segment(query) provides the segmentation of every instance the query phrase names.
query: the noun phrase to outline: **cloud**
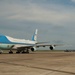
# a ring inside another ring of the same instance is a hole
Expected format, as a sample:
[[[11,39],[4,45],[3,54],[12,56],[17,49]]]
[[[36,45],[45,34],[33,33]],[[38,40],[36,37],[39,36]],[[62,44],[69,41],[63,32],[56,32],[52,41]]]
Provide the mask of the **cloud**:
[[[69,8],[68,8],[58,5],[53,5],[51,4],[49,8],[46,4],[43,8],[42,5],[41,5],[34,3],[30,3],[33,1],[31,0],[30,1],[28,0],[27,5],[25,2],[26,5],[19,4],[17,3],[12,3],[12,4],[7,2],[6,4],[5,2],[3,7],[0,7],[0,9],[3,11],[0,12],[0,16],[4,17],[6,19],[10,20],[25,21],[30,21],[34,22],[45,23],[57,25],[61,25],[62,22],[62,26],[64,23],[70,22],[74,22],[75,17],[73,12],[75,12],[75,10],[72,8],[73,9]],[[67,9],[67,12],[66,10]],[[72,11],[69,11],[70,10]]]
[[[75,2],[75,0],[70,0],[73,2]]]

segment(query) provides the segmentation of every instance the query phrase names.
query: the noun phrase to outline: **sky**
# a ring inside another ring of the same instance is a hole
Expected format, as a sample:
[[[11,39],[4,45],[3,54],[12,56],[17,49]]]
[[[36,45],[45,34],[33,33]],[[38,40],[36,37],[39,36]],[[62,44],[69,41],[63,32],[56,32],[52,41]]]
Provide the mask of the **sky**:
[[[75,0],[0,0],[0,34],[6,35],[16,38],[23,39],[27,39],[31,40],[31,38],[35,30],[38,29],[38,41],[42,41],[40,42],[46,41],[44,42],[49,41],[51,45],[52,44],[64,44],[64,46],[62,47],[58,47],[55,49],[75,49]]]

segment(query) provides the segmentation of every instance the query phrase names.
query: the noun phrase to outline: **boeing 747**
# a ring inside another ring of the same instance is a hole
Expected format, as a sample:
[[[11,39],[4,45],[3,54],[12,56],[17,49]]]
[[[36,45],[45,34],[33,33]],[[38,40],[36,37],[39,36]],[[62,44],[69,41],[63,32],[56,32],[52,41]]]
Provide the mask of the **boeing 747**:
[[[9,53],[13,53],[13,49],[17,50],[16,51],[16,53],[29,53],[29,50],[34,51],[36,51],[37,46],[38,47],[42,47],[49,46],[50,50],[52,50],[56,47],[54,46],[59,46],[57,45],[51,45],[47,44],[49,45],[45,44],[41,44],[45,42],[37,42],[37,34],[38,30],[36,28],[36,30],[33,36],[32,35],[32,40],[19,39],[13,38],[9,36],[4,35],[0,35],[0,53],[2,53],[2,50],[9,50]]]

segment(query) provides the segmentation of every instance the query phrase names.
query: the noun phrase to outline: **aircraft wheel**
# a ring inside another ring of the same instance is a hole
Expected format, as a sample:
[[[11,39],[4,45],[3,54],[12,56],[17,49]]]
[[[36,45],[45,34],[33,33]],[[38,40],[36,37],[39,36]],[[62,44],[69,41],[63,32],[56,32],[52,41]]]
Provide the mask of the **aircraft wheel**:
[[[21,52],[16,52],[18,54]]]
[[[9,54],[13,54],[12,50],[11,52],[10,50]]]
[[[25,52],[28,54],[29,54],[29,51]]]
[[[26,53],[24,50],[22,53]]]
[[[0,52],[1,55],[3,53],[1,52]]]

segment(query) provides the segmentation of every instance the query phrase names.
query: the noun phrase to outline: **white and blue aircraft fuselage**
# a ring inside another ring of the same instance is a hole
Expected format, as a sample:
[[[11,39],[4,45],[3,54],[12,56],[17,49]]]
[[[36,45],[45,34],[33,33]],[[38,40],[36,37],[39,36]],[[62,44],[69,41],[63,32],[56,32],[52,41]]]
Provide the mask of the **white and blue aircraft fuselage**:
[[[12,50],[13,49],[17,49],[17,52],[15,53],[21,53],[19,52],[25,53],[29,53],[29,49],[31,49],[33,52],[35,48],[36,51],[35,46],[37,42],[37,28],[36,30],[33,36],[32,35],[32,40],[18,39],[10,37],[11,36],[0,35],[0,48],[1,50],[6,49],[6,50],[9,49],[10,50],[9,53],[13,53]]]
[[[1,49],[0,52],[1,54],[2,51],[1,50],[10,50],[9,53],[13,53],[12,49],[18,50],[15,52],[18,53],[29,53],[29,50],[34,51],[35,51],[37,47],[42,47],[49,46],[50,50],[52,50],[56,47],[54,46],[59,46],[57,45],[53,45],[47,44],[49,45],[45,44],[41,44],[45,42],[37,42],[37,28],[36,30],[33,36],[32,35],[32,40],[19,39],[13,38],[9,36],[4,35],[0,35],[0,49]]]

